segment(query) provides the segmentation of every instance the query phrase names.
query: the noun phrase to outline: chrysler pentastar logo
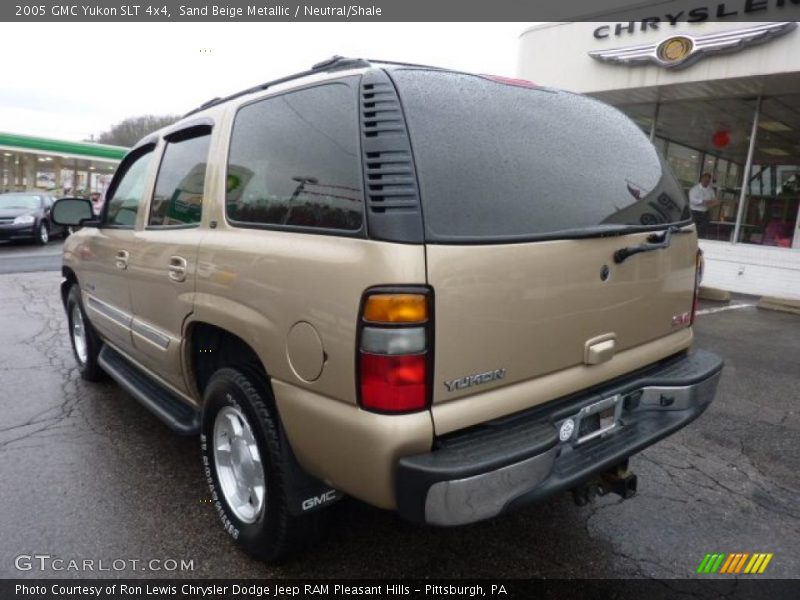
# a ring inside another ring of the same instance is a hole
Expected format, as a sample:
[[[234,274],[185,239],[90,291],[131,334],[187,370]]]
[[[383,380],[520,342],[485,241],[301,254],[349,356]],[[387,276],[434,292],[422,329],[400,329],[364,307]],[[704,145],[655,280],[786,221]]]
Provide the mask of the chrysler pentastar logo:
[[[748,46],[763,43],[778,36],[785,34],[797,27],[797,22],[776,22],[699,36],[685,35],[675,35],[655,43],[636,45],[604,50],[589,51],[588,55],[597,60],[615,63],[633,65],[653,63],[665,68],[682,68],[707,55],[719,53],[736,51]]]

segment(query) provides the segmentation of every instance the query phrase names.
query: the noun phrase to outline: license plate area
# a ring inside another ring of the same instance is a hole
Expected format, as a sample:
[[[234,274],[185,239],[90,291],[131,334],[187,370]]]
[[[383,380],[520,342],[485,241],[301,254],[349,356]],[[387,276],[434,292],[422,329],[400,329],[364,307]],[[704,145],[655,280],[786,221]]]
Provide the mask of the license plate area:
[[[583,443],[612,431],[619,426],[622,406],[621,395],[617,394],[584,407],[579,412],[574,418],[575,424],[575,433],[574,437],[576,445]]]

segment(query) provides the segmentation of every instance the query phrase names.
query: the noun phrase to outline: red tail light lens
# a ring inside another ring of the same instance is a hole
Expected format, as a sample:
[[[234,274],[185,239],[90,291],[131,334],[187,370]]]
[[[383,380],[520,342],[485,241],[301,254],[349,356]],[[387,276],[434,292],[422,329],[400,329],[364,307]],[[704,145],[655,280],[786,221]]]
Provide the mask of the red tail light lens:
[[[363,298],[358,332],[357,369],[357,385],[360,406],[366,410],[395,414],[426,410],[430,404],[433,348],[432,343],[433,303],[431,289],[421,286],[374,287],[366,291]]]
[[[380,355],[361,352],[360,366],[361,370],[361,399],[363,408],[384,412],[407,412],[425,409],[427,405],[427,354],[405,355]]]

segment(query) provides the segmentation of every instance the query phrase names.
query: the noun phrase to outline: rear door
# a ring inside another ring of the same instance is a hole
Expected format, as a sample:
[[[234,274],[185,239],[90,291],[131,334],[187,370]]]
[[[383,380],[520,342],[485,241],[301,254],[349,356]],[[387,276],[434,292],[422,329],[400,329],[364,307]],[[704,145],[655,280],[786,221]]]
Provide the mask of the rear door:
[[[610,106],[574,94],[496,81],[483,77],[435,71],[403,70],[391,73],[402,100],[412,142],[425,223],[428,280],[436,295],[434,405],[549,376],[549,384],[508,405],[516,410],[586,386],[584,374],[629,371],[654,360],[654,353],[625,353],[686,329],[693,299],[696,243],[683,193],[653,146],[634,123]],[[649,243],[665,247],[614,261],[617,250]],[[663,344],[663,352],[675,352],[675,344]],[[691,334],[685,331],[679,344],[687,345]],[[670,226],[677,232],[664,239]]]
[[[134,357],[180,391],[187,391],[182,366],[182,333],[184,320],[193,310],[198,247],[202,233],[200,229],[211,134],[211,124],[190,124],[165,136],[164,145],[144,228],[134,234],[129,269],[133,315],[132,330]]]

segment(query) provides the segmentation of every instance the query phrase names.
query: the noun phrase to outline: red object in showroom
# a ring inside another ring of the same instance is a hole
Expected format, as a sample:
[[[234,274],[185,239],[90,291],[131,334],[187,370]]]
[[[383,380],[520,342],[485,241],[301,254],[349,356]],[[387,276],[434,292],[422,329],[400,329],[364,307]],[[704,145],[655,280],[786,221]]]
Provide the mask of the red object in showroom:
[[[729,145],[731,140],[730,133],[726,130],[719,130],[713,134],[712,138],[712,142],[715,147],[719,149],[723,149]]]

